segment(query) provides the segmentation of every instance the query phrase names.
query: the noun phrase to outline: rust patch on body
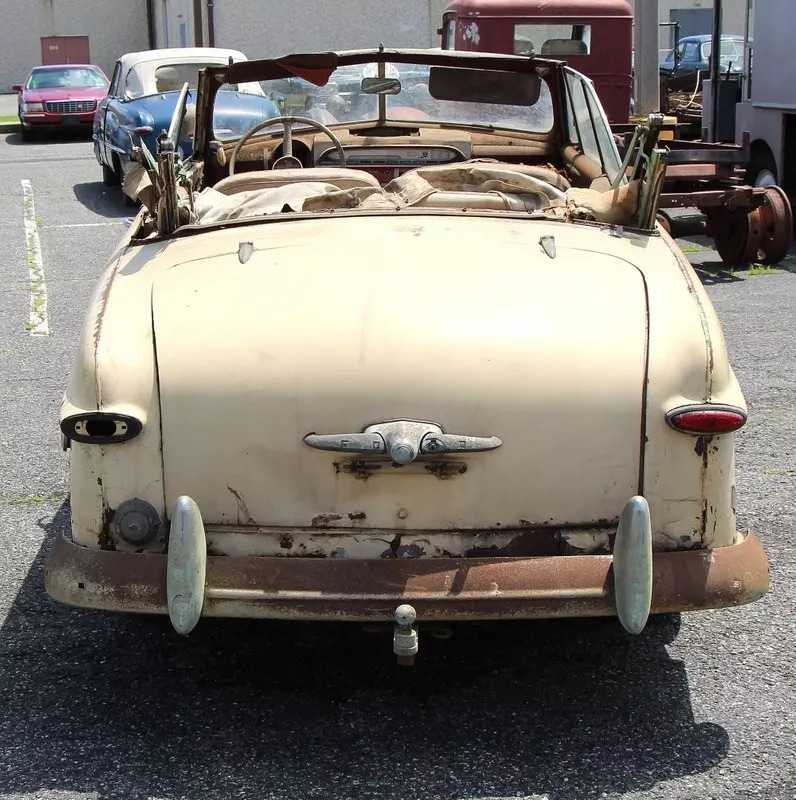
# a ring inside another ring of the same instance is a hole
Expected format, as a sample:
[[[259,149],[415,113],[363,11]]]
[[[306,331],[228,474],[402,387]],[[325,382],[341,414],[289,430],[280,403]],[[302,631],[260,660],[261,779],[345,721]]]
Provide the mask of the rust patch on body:
[[[113,516],[114,510],[109,508],[103,495],[103,506],[101,528],[98,538],[98,543],[101,550],[116,551],[116,545],[110,534],[110,523]]]
[[[426,550],[417,542],[413,542],[407,545],[399,545],[395,553],[395,557],[400,558],[423,558],[426,554]]]
[[[558,530],[542,527],[534,526],[525,529],[503,546],[494,545],[476,546],[465,551],[463,555],[467,558],[506,557],[528,557],[562,555],[566,551]]]
[[[700,470],[700,495],[702,499],[702,506],[700,524],[700,536],[703,543],[707,534],[707,526],[708,506],[706,486],[708,476],[709,462],[709,445],[713,437],[700,437],[695,447],[695,452],[701,456],[702,463]]]
[[[312,518],[311,527],[315,528],[320,527],[326,527],[342,519],[343,514],[331,513],[324,514],[320,514]]]
[[[440,462],[435,462],[425,465],[426,470],[440,479],[443,480],[466,473],[467,469],[467,465],[462,462],[450,462],[442,461]]]
[[[703,459],[703,465],[707,467],[707,459],[708,455],[716,455],[719,451],[719,445],[714,442],[714,436],[698,436],[694,449],[695,453]]]
[[[227,484],[227,489],[235,498],[238,506],[237,519],[238,524],[242,524],[240,520],[244,520],[248,524],[256,524],[254,519],[250,515],[247,505],[242,495],[234,488],[228,485]]]
[[[358,512],[348,513],[349,520],[354,521],[362,521],[366,519],[366,513],[362,511]]]

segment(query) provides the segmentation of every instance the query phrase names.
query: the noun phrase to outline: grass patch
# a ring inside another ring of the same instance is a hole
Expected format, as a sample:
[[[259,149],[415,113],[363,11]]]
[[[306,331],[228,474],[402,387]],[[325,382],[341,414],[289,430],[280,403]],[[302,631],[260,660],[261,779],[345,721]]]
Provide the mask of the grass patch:
[[[47,495],[7,495],[2,498],[12,505],[34,505],[49,502],[61,502],[66,498],[66,494],[62,493],[55,493]]]
[[[19,119],[16,115],[0,115],[0,123],[18,123]]]
[[[712,248],[694,243],[689,242],[685,242],[679,246],[683,253],[692,253],[703,252],[712,250]]]
[[[763,474],[767,476],[780,477],[796,475],[796,469],[764,469]]]
[[[749,266],[747,274],[751,276],[756,275],[778,274],[781,270],[770,265],[759,263],[754,263]]]

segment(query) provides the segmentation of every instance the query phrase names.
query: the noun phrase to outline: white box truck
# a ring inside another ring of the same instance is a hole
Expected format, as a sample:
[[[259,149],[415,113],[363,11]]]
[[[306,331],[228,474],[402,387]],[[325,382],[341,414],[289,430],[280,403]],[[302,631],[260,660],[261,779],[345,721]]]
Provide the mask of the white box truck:
[[[747,23],[746,48],[747,66],[742,99],[736,110],[736,143],[741,143],[746,132],[750,136],[750,157],[746,176],[747,182],[757,186],[780,185],[791,198],[796,197],[796,37],[791,23],[796,5],[792,0],[747,0]]]

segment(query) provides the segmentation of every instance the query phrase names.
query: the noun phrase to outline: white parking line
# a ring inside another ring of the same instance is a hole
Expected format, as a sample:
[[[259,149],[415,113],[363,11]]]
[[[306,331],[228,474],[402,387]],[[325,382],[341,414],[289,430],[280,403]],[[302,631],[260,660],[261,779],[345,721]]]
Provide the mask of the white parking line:
[[[35,211],[34,197],[31,182],[26,179],[21,179],[24,198],[23,204],[24,214],[24,224],[26,239],[26,259],[28,264],[30,280],[30,315],[26,328],[32,336],[44,336],[49,335],[47,304],[47,295],[39,235]]]
[[[64,224],[47,224],[47,229],[76,228],[98,227],[111,226],[123,226],[123,220],[122,219],[111,222],[78,223]]]

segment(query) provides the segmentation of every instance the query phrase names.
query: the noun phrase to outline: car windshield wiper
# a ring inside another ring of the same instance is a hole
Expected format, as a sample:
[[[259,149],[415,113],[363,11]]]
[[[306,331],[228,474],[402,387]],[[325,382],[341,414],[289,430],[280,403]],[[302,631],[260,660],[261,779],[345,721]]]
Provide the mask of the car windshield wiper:
[[[479,130],[485,130],[493,132],[500,129],[491,123],[459,122],[434,122],[442,128],[448,129],[467,128],[471,128]]]
[[[534,133],[526,128],[497,125],[490,123],[462,122],[440,122],[431,120],[431,123],[445,129],[474,130],[496,133],[502,132],[523,134]]]

